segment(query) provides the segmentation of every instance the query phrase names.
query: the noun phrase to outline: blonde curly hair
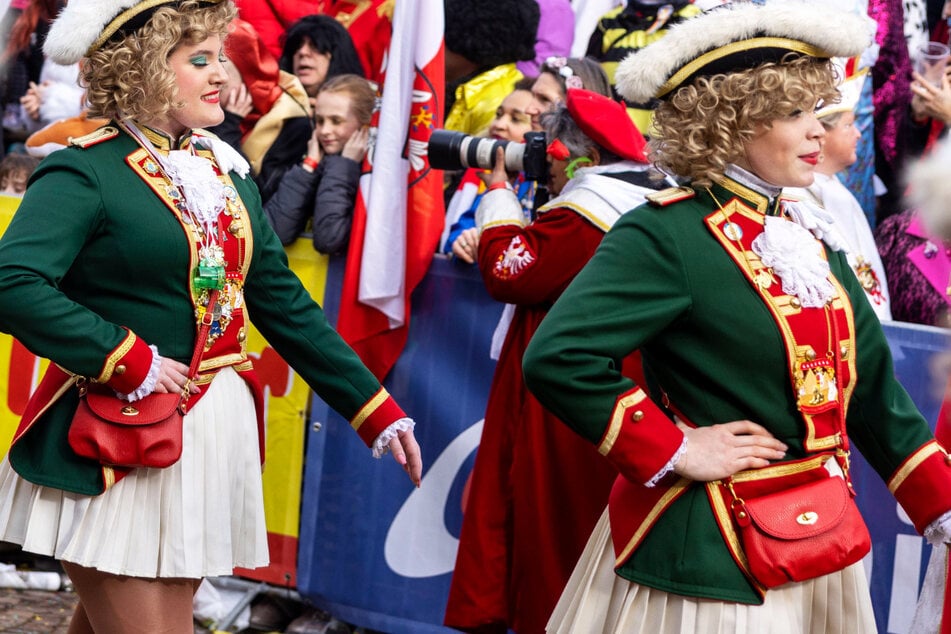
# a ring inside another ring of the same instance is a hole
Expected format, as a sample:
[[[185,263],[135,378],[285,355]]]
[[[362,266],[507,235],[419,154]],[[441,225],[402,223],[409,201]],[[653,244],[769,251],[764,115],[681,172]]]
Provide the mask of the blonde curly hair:
[[[226,36],[228,25],[236,15],[236,9],[230,0],[206,7],[199,7],[197,0],[187,0],[176,7],[164,7],[157,9],[146,25],[114,44],[106,44],[83,61],[80,80],[85,88],[90,117],[114,118],[120,115],[139,121],[147,121],[162,117],[172,110],[180,108],[185,104],[178,101],[175,75],[168,65],[168,57],[181,43],[198,44],[212,35]]]
[[[691,84],[681,88],[655,109],[651,140],[648,146],[648,158],[663,171],[686,178],[696,187],[708,187],[714,178],[723,175],[728,165],[744,155],[744,146],[761,126],[769,126],[773,120],[804,110],[812,111],[818,103],[833,103],[839,100],[834,69],[829,61],[808,57],[797,57],[733,73],[699,78]]]

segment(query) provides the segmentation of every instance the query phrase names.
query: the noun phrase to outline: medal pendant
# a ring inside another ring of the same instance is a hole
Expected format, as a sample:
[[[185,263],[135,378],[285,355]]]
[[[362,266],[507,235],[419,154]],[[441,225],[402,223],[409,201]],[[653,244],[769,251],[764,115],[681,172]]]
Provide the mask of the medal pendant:
[[[202,260],[195,269],[193,275],[193,284],[196,290],[219,290],[224,287],[225,277],[225,270],[223,266],[207,260]]]
[[[756,272],[754,276],[754,282],[761,290],[766,290],[776,282],[776,278],[773,274],[772,269],[764,268]]]
[[[800,376],[796,380],[798,409],[806,413],[819,413],[837,405],[838,390],[835,370],[831,359],[815,359],[799,363]]]
[[[728,222],[724,224],[723,229],[724,234],[731,240],[736,241],[740,240],[742,238],[743,234],[742,228],[738,225],[732,222]]]

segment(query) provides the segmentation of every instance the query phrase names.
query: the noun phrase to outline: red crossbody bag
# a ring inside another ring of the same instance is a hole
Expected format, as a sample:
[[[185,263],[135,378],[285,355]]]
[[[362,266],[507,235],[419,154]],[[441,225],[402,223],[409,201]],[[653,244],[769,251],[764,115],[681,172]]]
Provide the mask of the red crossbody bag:
[[[197,375],[201,357],[211,326],[212,311],[207,311],[198,334],[188,373],[189,380],[181,393],[153,393],[133,402],[121,400],[109,386],[89,382],[82,376],[77,384],[81,398],[69,429],[68,441],[75,454],[95,460],[104,465],[131,468],[145,467],[164,468],[171,466],[181,458],[183,440],[183,419],[190,395],[188,387]],[[214,291],[209,298],[209,306],[214,306],[219,292]]]

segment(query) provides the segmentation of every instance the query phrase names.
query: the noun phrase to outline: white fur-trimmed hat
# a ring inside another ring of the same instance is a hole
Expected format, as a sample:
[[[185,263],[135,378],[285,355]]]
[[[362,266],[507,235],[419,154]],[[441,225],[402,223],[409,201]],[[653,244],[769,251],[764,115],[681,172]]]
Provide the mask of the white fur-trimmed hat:
[[[65,65],[76,63],[93,52],[114,37],[121,37],[145,25],[156,9],[165,6],[181,5],[182,0],[71,0],[52,23],[44,45],[44,54],[55,62]],[[200,0],[199,5],[216,4],[224,0]]]
[[[850,57],[860,54],[872,41],[874,34],[874,22],[868,18],[831,9],[819,3],[796,0],[770,0],[764,4],[734,1],[672,26],[665,36],[624,59],[618,66],[615,76],[618,92],[632,103],[644,103],[653,98],[664,98],[698,77],[739,71],[771,61],[780,61],[788,52],[821,58]]]
[[[837,85],[840,95],[840,100],[835,103],[821,105],[816,111],[816,116],[821,119],[845,112],[854,111],[860,98],[865,82],[868,77],[868,69],[864,69],[854,74],[845,76]]]

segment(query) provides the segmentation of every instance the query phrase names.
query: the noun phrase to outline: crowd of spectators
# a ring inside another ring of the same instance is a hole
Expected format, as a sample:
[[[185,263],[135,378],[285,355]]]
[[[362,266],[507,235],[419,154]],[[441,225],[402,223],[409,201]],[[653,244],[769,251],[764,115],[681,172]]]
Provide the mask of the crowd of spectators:
[[[364,157],[373,144],[367,111],[370,93],[379,96],[391,32],[392,4],[382,0],[279,2],[236,0],[240,13],[226,50],[230,80],[221,93],[226,120],[213,131],[247,156],[265,204],[281,192],[270,213],[286,243],[301,235],[311,237],[317,250],[335,254],[346,248],[352,207]],[[445,128],[469,135],[485,135],[519,143],[524,131],[516,119],[529,117],[534,130],[539,130],[539,116],[564,99],[566,88],[581,87],[601,93],[611,92],[616,64],[626,55],[663,37],[669,28],[727,0],[680,0],[664,4],[643,0],[588,2],[561,0],[479,2],[472,0],[445,0]],[[844,60],[843,73],[861,77],[846,125],[857,134],[854,161],[822,176],[824,182],[844,185],[853,196],[848,206],[863,213],[868,225],[856,228],[875,233],[879,252],[862,260],[883,263],[872,270],[882,298],[891,298],[895,319],[945,325],[950,300],[942,285],[927,284],[929,271],[951,247],[924,234],[906,200],[902,173],[909,162],[929,152],[951,123],[951,87],[947,71],[941,81],[927,81],[912,69],[922,42],[948,43],[951,3],[943,0],[853,0],[853,11],[865,13],[878,23],[875,45],[858,59]],[[43,58],[42,44],[50,23],[66,0],[8,0],[0,3],[0,98],[3,119],[0,155],[25,153],[40,157],[105,122],[86,119],[77,66],[61,66]],[[473,263],[478,243],[472,221],[489,170],[446,173],[447,222],[440,250]],[[350,76],[349,105],[330,118],[316,112],[322,86],[340,75]],[[318,235],[316,193],[332,183],[340,185],[332,237]],[[547,199],[546,185],[512,174],[512,184],[521,190],[527,217]],[[649,138],[652,103],[626,103],[629,114],[643,134]],[[347,133],[336,142],[320,132],[332,120]],[[912,266],[908,254],[917,244],[923,251],[922,266]],[[592,25],[590,34],[579,33],[575,23]],[[571,51],[584,49],[584,57],[571,57]],[[922,297],[936,304],[925,311]],[[465,232],[468,248],[457,240]]]
[[[492,135],[518,142],[520,135],[488,129],[516,85],[528,87],[534,97],[527,111],[538,131],[538,116],[564,97],[565,87],[575,81],[598,93],[610,88],[620,58],[662,37],[671,27],[727,0],[680,0],[663,4],[646,0],[562,0],[479,2],[471,0],[445,0],[445,128],[473,135]],[[273,197],[293,167],[311,177],[306,187],[313,190],[325,169],[318,154],[330,156],[341,153],[322,151],[315,137],[314,106],[322,83],[340,74],[361,76],[377,91],[391,34],[392,4],[382,0],[275,2],[236,0],[241,14],[227,51],[232,77],[221,98],[227,119],[213,131],[239,149],[249,160],[265,202]],[[879,22],[875,49],[856,62],[868,71],[867,85],[853,112],[860,135],[855,163],[834,176],[847,186],[859,203],[873,231],[891,216],[906,212],[901,174],[908,161],[929,151],[951,123],[951,86],[918,81],[911,70],[920,43],[930,40],[948,43],[948,5],[944,0],[854,0],[854,11],[864,11]],[[0,38],[5,44],[0,61],[0,99],[3,121],[0,155],[26,153],[41,157],[65,141],[102,125],[102,120],[86,121],[77,67],[63,67],[43,59],[41,49],[47,28],[66,0],[8,0],[0,3]],[[474,214],[473,198],[483,187],[472,171],[447,175],[447,224],[441,249],[450,254],[463,226],[455,225],[464,214]],[[626,104],[640,131],[648,136],[651,104]],[[545,183],[533,183],[526,201],[537,206],[545,202]],[[360,171],[349,166],[346,190],[355,190]],[[902,311],[902,319],[930,322],[930,318]],[[455,201],[454,194],[467,186],[476,193]],[[338,236],[331,244],[333,253],[343,248]],[[571,51],[585,50],[583,57],[571,57]],[[295,233],[309,233],[310,223]]]

